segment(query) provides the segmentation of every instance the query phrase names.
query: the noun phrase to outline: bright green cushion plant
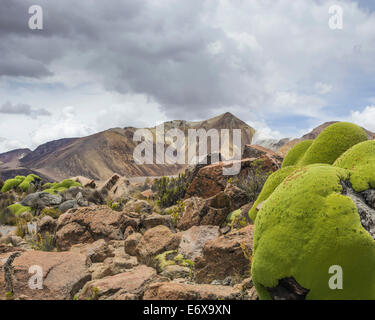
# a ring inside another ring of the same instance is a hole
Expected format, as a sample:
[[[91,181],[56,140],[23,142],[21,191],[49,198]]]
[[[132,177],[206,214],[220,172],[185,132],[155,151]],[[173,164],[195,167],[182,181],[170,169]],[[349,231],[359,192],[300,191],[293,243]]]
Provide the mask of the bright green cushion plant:
[[[271,299],[270,290],[278,286],[281,279],[293,278],[302,287],[308,290],[306,299],[375,299],[375,241],[362,225],[357,208],[350,197],[342,194],[342,182],[350,182],[354,191],[359,192],[375,187],[375,141],[367,141],[367,136],[363,129],[355,125],[346,123],[337,123],[328,127],[303,151],[301,146],[296,145],[287,156],[289,163],[269,177],[261,193],[249,213],[251,218],[255,220],[254,243],[252,262],[252,277],[260,299]],[[343,271],[343,290],[332,290],[328,284],[330,277],[329,268],[334,265],[339,265]],[[263,201],[259,212],[255,208]]]

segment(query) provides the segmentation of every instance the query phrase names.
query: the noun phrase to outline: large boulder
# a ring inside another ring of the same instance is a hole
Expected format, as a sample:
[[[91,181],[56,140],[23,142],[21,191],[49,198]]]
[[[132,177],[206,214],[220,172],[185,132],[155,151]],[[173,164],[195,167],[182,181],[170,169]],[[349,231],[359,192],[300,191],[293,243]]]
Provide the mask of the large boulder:
[[[258,158],[266,156],[273,157],[279,161],[282,162],[283,158],[272,150],[266,148],[259,145],[245,145],[244,148],[242,156],[243,159],[248,158]]]
[[[75,200],[68,200],[62,203],[58,208],[59,211],[63,213],[71,209],[75,209],[79,207],[77,200],[73,199]]]
[[[160,225],[146,231],[143,237],[137,246],[135,252],[138,259],[141,263],[151,266],[155,265],[154,264],[153,258],[157,255],[163,252],[177,249],[180,243],[181,238],[181,234],[172,233],[170,229],[165,226]]]
[[[232,287],[218,285],[214,285],[202,284],[204,285],[172,282],[158,282],[150,285],[146,290],[143,297],[144,300],[232,300],[241,299],[241,291]]]
[[[145,216],[141,224],[141,226],[147,230],[155,227],[159,225],[163,225],[169,227],[169,228],[173,228],[172,218],[170,215],[150,214],[152,215]]]
[[[50,216],[46,215],[39,220],[37,224],[37,229],[38,233],[43,234],[50,233],[48,234],[53,235],[55,232],[57,224],[57,221]]]
[[[124,212],[129,213],[133,213],[131,212],[138,213],[144,213],[151,214],[153,209],[151,205],[145,200],[129,200],[125,205],[123,209]]]
[[[78,244],[71,247],[70,251],[79,253],[84,255],[93,263],[103,262],[106,258],[110,257],[114,257],[114,254],[110,247],[109,249],[108,243],[103,238],[92,243],[84,244]]]
[[[197,259],[195,266],[195,280],[199,283],[210,283],[214,280],[222,280],[228,277],[238,277],[234,280],[240,280],[249,276],[250,270],[250,258],[252,254],[252,239],[254,226],[251,225],[239,230],[235,230],[227,234],[215,239],[206,242],[203,248],[203,255]]]
[[[125,213],[113,211],[106,206],[80,208],[73,212],[68,212],[60,216],[57,222],[56,235],[55,234],[56,246],[61,250],[68,250],[72,245],[82,243],[93,242],[100,239],[111,240],[123,240],[124,229],[130,225],[137,228],[139,221],[126,215]]]
[[[94,189],[96,188],[96,184],[95,180],[91,179],[81,176],[77,176],[70,179],[74,181],[75,181],[81,184],[83,188],[90,188]]]
[[[147,284],[155,278],[157,277],[155,269],[142,265],[130,270],[113,276],[109,276],[98,280],[94,280],[87,283],[82,290],[79,297],[80,300],[95,299],[104,300],[108,299],[115,300],[119,299],[120,300],[130,299],[132,300],[141,298]]]
[[[131,234],[125,239],[124,244],[124,249],[127,254],[134,256],[136,255],[136,248],[143,236],[141,235],[143,234],[137,233],[136,232]]]
[[[194,261],[200,256],[201,256],[203,247],[206,243],[208,241],[219,237],[220,234],[218,226],[195,226],[182,233],[180,245],[178,250],[184,257]]]
[[[53,195],[49,193],[43,192],[35,192],[37,193],[32,193],[28,195],[21,201],[21,205],[26,206],[28,206],[34,208],[42,209],[45,207],[57,206],[61,204],[63,200],[62,196],[60,195]]]
[[[91,277],[86,268],[86,256],[71,252],[54,252],[32,251],[20,252],[20,256],[15,258],[12,264],[14,269],[13,278],[14,298],[16,299],[23,295],[23,299],[38,300],[51,300],[72,299],[75,295]],[[43,274],[43,289],[37,290],[29,288],[29,280],[36,271],[30,274],[28,269],[33,266],[40,266]],[[0,294],[3,298],[6,292],[4,280],[4,270],[0,267]],[[0,254],[0,266],[4,266],[10,256],[13,252]]]
[[[200,169],[187,189],[185,198],[196,196],[206,199],[211,197],[225,190],[228,180],[234,176],[222,174],[225,167],[230,167],[233,165],[233,161],[226,161],[213,164],[204,167]],[[255,164],[258,168],[261,161],[261,164],[259,170],[265,171],[263,172],[275,171],[279,169],[281,165],[281,158],[270,154],[266,154],[258,158],[245,158],[239,161],[241,167],[238,175],[245,175],[248,170]]]
[[[98,188],[99,192],[105,196],[109,196],[108,195],[111,190],[116,184],[120,178],[121,177],[117,174],[113,174],[113,175],[101,184]]]
[[[116,182],[111,188],[109,191],[108,196],[111,200],[116,201],[118,202],[128,198],[130,183],[128,179],[124,177],[120,177]]]
[[[228,214],[232,211],[239,208],[248,202],[247,197],[243,191],[236,187],[229,184],[225,190],[208,199],[205,199],[194,197],[184,200],[184,210],[178,219],[177,227],[181,230],[186,230],[194,226],[205,225],[213,225],[220,226],[225,220]]]

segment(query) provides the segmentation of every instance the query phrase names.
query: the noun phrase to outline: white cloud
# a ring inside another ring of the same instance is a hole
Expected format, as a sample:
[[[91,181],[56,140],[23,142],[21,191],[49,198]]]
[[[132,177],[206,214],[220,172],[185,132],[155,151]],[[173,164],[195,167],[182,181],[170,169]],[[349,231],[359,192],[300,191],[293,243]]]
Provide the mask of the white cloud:
[[[55,140],[63,138],[79,137],[88,135],[94,133],[93,129],[79,120],[79,119],[76,115],[75,108],[70,106],[64,108],[61,113],[57,119],[41,125],[32,135],[31,140],[34,145],[39,145],[49,141]]]
[[[322,95],[330,93],[332,91],[333,87],[332,85],[321,82],[317,82],[315,85],[315,90],[316,88],[317,93],[322,94]]]
[[[375,106],[368,106],[362,111],[352,111],[351,116],[351,121],[371,131],[375,131]]]
[[[0,153],[6,152],[12,150],[22,148],[27,148],[27,146],[23,143],[17,140],[11,140],[4,138],[0,137]]]
[[[265,140],[278,140],[282,138],[282,134],[278,131],[277,130],[273,130],[263,121],[250,121],[249,123],[251,127],[255,128],[256,132],[254,136],[253,135],[253,139],[252,143],[255,144],[258,142]]]

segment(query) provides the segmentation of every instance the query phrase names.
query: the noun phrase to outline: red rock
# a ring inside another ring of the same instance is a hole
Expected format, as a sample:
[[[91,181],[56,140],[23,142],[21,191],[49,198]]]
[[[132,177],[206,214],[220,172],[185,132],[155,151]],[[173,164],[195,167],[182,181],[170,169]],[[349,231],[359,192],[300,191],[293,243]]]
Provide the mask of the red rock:
[[[240,291],[232,287],[226,286],[202,284],[204,285],[195,284],[191,284],[172,282],[161,282],[152,284],[146,289],[142,300],[231,300],[240,299],[241,295]]]
[[[250,225],[239,230],[235,230],[216,239],[208,241],[203,248],[203,255],[197,259],[195,266],[195,280],[199,283],[210,283],[214,280],[222,280],[229,276],[237,277],[239,276],[244,278],[249,276],[250,268],[250,263],[249,259],[252,253],[252,241],[254,225]]]
[[[124,229],[130,225],[136,228],[138,227],[139,220],[129,217],[124,213],[111,210],[108,206],[98,206],[96,207],[92,207],[80,208],[73,212],[68,212],[60,216],[57,222],[56,234],[55,235],[56,245],[59,250],[68,250],[72,245],[82,243],[93,242],[100,239],[111,240],[123,240]]]
[[[122,299],[135,299],[141,297],[145,288],[146,284],[156,277],[156,273],[155,269],[142,265],[127,271],[119,274],[88,282],[81,291],[79,298],[80,300],[95,299],[119,299],[122,295]]]
[[[36,300],[48,300],[71,299],[83,286],[91,277],[86,268],[86,256],[81,254],[70,252],[55,252],[33,251],[25,251],[13,261],[14,273],[13,279],[14,293],[15,300],[21,295],[25,296],[29,299]],[[43,289],[30,289],[28,283],[33,274],[28,273],[29,268],[34,265],[41,266],[43,273]],[[3,270],[0,273],[0,296],[5,297],[5,287]],[[8,253],[0,255],[0,267],[7,259],[11,253]]]
[[[137,246],[135,252],[139,262],[148,265],[153,265],[153,258],[157,255],[166,251],[173,250],[177,249],[180,243],[181,238],[181,234],[172,233],[170,229],[164,226],[160,225],[146,231],[143,237]]]

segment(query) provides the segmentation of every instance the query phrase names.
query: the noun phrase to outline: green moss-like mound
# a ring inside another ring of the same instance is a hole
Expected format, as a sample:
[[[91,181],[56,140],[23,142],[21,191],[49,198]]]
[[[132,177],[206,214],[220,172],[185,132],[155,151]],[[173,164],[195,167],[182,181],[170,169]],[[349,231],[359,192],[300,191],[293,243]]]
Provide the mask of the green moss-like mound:
[[[9,206],[6,208],[16,217],[17,217],[21,214],[25,212],[31,212],[31,208],[26,206],[24,206],[20,204],[16,203]]]
[[[350,198],[341,194],[342,188],[340,182],[349,179],[349,171],[338,167],[327,165],[312,165],[296,170],[276,188],[259,211],[255,222],[254,243],[252,266],[252,277],[260,298],[265,299],[271,298],[267,288],[275,288],[281,279],[292,277],[304,288],[309,289],[306,299],[375,299],[375,242],[362,226],[357,208]],[[328,283],[331,276],[329,268],[334,265],[342,266],[344,283],[342,290],[330,290]]]
[[[30,187],[30,183],[31,183],[37,180],[41,180],[42,179],[38,176],[34,174],[30,174],[20,183],[18,187],[24,192],[26,192],[28,191]]]
[[[295,166],[289,166],[277,171],[270,175],[267,180],[263,187],[263,188],[257,199],[252,207],[249,212],[249,216],[253,222],[255,220],[257,216],[257,207],[261,202],[265,201],[282,182],[288,176],[294,171],[298,168]]]
[[[366,132],[361,128],[355,124],[344,122],[340,122],[331,125],[324,129],[313,142],[300,161],[299,165],[307,165],[317,163],[333,164],[336,159],[351,147],[361,142],[368,140]]]
[[[285,157],[282,163],[282,168],[293,165],[297,165],[313,142],[315,140],[305,140],[298,143],[292,148],[289,151]]]
[[[24,176],[16,176],[15,178],[6,180],[4,183],[3,188],[2,186],[1,192],[7,192],[11,190],[16,188],[17,187],[24,181],[26,177]]]
[[[334,166],[347,169],[351,171],[350,177],[350,181],[355,191],[360,192],[366,190],[370,188],[375,188],[375,140],[370,140],[358,144],[354,146],[347,151],[343,154],[335,161]]]
[[[47,183],[43,185],[43,192],[46,192],[52,194],[56,194],[60,192],[63,192],[73,187],[81,187],[83,186],[79,183],[70,179],[66,179],[61,182],[57,183]]]

